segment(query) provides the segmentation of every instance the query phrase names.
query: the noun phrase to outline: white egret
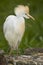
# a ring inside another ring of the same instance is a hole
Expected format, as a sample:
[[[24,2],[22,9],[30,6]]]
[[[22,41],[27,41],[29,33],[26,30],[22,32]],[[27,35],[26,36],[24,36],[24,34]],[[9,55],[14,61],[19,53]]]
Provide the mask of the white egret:
[[[9,15],[6,19],[3,26],[3,30],[5,37],[8,42],[9,46],[10,44],[11,50],[17,50],[19,45],[20,45],[20,41],[22,40],[23,35],[25,31],[25,19],[23,18],[28,18],[26,19],[33,18],[31,19],[35,20],[29,13],[29,7],[27,6],[22,5],[18,5],[15,9],[14,12],[15,10],[15,16],[13,15]]]

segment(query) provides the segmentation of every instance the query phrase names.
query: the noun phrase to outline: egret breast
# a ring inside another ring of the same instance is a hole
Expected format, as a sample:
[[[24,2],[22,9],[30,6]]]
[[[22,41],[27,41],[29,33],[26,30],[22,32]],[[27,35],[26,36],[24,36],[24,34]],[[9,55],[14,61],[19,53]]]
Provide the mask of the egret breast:
[[[25,29],[25,22],[24,18],[19,18],[14,26],[15,26],[15,29],[17,33],[21,35],[22,34],[24,33]]]
[[[18,23],[18,33],[22,34],[25,30],[25,24],[24,23],[20,23],[19,25]]]

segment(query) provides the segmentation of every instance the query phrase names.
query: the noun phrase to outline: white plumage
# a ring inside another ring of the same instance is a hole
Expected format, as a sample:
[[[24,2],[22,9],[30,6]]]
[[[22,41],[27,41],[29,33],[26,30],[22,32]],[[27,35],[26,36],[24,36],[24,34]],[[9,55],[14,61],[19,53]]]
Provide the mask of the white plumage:
[[[6,19],[3,26],[3,29],[5,37],[8,42],[9,46],[10,44],[11,49],[16,50],[14,49],[18,49],[18,47],[22,38],[25,31],[25,19],[23,18],[28,18],[26,19],[31,18],[34,20],[34,18],[30,15],[29,14],[29,10],[28,6],[20,5],[19,5],[15,8],[15,12],[16,16],[12,15],[9,15]]]

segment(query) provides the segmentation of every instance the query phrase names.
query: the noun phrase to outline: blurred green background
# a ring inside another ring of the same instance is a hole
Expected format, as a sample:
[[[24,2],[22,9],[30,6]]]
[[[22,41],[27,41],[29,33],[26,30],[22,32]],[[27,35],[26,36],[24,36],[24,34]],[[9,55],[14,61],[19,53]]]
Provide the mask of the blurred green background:
[[[7,41],[5,40],[3,32],[3,24],[7,16],[13,14],[14,16],[14,7],[16,7],[18,5],[26,5],[30,7],[30,14],[37,20],[33,21],[32,19],[27,20],[28,19],[24,19],[27,21],[24,23],[26,23],[25,27],[26,25],[26,28],[23,38],[19,47],[22,51],[27,48],[34,48],[32,47],[36,48],[40,47],[38,48],[43,48],[43,0],[0,0],[0,49],[4,49],[6,52],[8,50],[9,46]]]

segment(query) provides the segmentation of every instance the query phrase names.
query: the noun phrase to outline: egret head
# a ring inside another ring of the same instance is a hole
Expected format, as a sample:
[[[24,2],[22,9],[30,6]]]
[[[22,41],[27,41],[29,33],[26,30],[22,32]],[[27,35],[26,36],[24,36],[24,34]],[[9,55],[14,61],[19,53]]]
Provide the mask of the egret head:
[[[35,20],[29,13],[29,7],[27,6],[22,5],[18,5],[14,10],[15,10],[15,14],[18,16],[21,16],[27,18],[27,19],[32,18],[34,20]]]

